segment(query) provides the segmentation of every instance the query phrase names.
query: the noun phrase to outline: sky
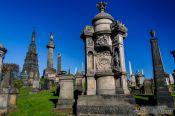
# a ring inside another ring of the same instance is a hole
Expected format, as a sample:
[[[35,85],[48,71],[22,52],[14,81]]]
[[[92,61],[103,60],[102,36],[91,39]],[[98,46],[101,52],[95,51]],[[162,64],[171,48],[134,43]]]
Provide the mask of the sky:
[[[31,41],[31,36],[33,28],[35,27],[36,33],[36,42],[38,55],[40,75],[42,75],[43,71],[47,64],[47,58],[48,50],[46,47],[49,41],[49,33],[53,31],[54,39],[56,46],[54,50],[54,66],[56,69],[57,61],[57,55],[60,51],[62,58],[62,69],[67,71],[70,67],[72,73],[74,73],[76,67],[81,71],[81,66],[84,61],[84,46],[83,42],[80,38],[80,35],[85,25],[91,25],[91,21],[95,15],[99,12],[95,5],[99,2],[99,0],[0,0],[0,43],[2,43],[8,51],[3,62],[8,63],[15,63],[19,64],[21,71],[28,48]],[[151,78],[153,77],[152,60],[151,54],[150,39],[150,34],[149,36],[150,29],[154,29],[156,32],[163,61],[166,73],[172,73],[173,69],[175,69],[175,64],[172,56],[170,53],[170,51],[175,49],[175,1],[173,0],[104,0],[108,3],[107,7],[106,12],[110,13],[115,19],[120,21],[125,24],[128,29],[128,37],[124,40],[125,54],[125,61],[126,65],[127,73],[129,73],[128,64],[129,60],[131,61],[134,74],[138,69],[143,69],[146,77]]]

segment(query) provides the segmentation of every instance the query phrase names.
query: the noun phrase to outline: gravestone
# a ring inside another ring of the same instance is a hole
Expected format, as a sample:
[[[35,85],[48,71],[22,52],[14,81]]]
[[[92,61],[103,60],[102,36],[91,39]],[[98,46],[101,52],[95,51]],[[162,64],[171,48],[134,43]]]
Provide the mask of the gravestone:
[[[153,84],[153,80],[151,79],[145,79],[144,82],[144,94],[153,94],[153,86],[152,88]]]
[[[54,107],[54,112],[63,113],[73,113],[73,109],[74,97],[74,77],[72,76],[65,75],[61,77],[60,77],[59,81],[59,85],[60,89],[59,98],[57,104],[55,109]]]
[[[153,68],[154,76],[155,88],[154,93],[156,102],[158,106],[166,106],[170,108],[174,108],[174,103],[173,96],[172,98],[170,91],[169,93],[168,87],[166,83],[166,78],[167,76],[164,70],[163,62],[161,57],[160,50],[158,46],[158,40],[155,36],[155,32],[151,30],[150,35],[151,35],[151,39],[150,39],[152,54]]]

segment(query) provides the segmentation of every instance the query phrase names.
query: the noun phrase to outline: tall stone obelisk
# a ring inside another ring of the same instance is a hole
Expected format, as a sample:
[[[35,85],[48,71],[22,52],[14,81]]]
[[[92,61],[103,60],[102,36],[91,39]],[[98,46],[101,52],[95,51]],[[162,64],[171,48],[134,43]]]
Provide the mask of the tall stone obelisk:
[[[57,60],[57,74],[61,74],[61,55],[62,54],[58,53]]]
[[[3,46],[4,45],[0,44],[0,86],[1,84],[1,78],[2,72],[3,60],[5,55],[7,51]]]
[[[132,72],[132,66],[130,60],[129,62],[129,70],[130,78],[131,86],[136,86],[136,81],[135,76]]]
[[[158,106],[165,105],[168,107],[174,107],[174,101],[172,96],[171,95],[171,94],[168,89],[166,82],[166,76],[167,76],[164,69],[162,58],[160,52],[160,50],[158,46],[158,40],[155,35],[155,32],[151,30],[150,34],[151,36],[150,42],[151,44],[152,55],[153,69],[154,78],[155,86],[155,92],[154,90],[155,98],[156,102]]]

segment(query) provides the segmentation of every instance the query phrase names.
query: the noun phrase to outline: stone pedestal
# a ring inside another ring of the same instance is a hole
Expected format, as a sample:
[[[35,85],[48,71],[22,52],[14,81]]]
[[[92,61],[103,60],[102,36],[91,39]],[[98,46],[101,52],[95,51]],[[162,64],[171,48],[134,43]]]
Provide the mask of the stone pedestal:
[[[78,97],[77,106],[77,116],[114,116],[119,115],[123,116],[128,115],[133,116],[137,114],[136,112],[136,108],[134,106],[135,102],[134,98],[130,95],[93,95],[91,96],[80,96]]]
[[[56,109],[55,107],[54,112],[65,113],[73,113],[73,109],[74,97],[74,93],[73,95],[74,89],[74,83],[73,85],[74,78],[71,76],[62,76],[64,77],[60,77],[60,94],[57,104]]]
[[[115,81],[114,76],[103,76],[101,77],[97,77],[97,95],[114,95],[115,93]]]
[[[96,95],[96,81],[94,77],[87,77],[87,95]]]

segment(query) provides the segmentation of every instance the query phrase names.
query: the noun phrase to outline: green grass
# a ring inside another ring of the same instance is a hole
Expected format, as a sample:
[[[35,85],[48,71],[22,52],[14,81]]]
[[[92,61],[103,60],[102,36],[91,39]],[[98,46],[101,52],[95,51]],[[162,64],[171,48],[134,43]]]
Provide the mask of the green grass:
[[[29,93],[31,90],[31,88],[22,88],[21,90],[20,88],[20,93],[17,99],[17,107],[16,111],[9,114],[11,116],[63,116],[60,114],[61,115],[53,113],[52,110],[53,109],[55,105],[54,104],[51,100],[52,99],[58,99],[58,96],[53,96],[53,90],[45,90],[40,92],[36,94],[29,94]]]

